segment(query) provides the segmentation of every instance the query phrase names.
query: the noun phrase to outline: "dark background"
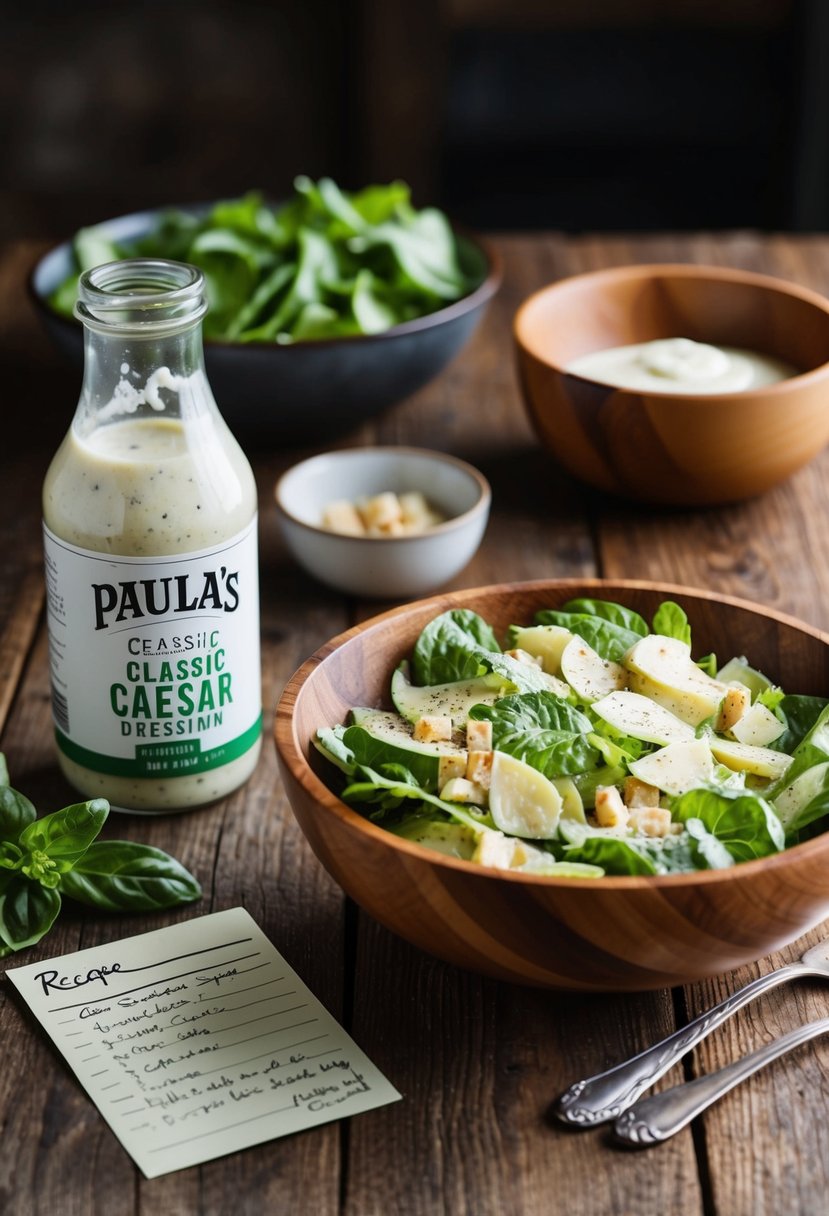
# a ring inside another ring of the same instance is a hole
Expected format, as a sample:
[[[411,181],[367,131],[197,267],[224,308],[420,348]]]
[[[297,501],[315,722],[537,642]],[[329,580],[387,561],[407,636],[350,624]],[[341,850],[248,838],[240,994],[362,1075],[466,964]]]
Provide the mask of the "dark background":
[[[401,176],[412,184],[417,204],[437,203],[468,224],[487,229],[641,230],[749,227],[788,231],[829,229],[829,0],[303,0],[146,0],[142,3],[3,1],[0,49],[0,236],[63,237],[82,224],[149,205],[227,197],[256,186],[275,198],[285,195],[296,173],[330,174],[348,188]]]

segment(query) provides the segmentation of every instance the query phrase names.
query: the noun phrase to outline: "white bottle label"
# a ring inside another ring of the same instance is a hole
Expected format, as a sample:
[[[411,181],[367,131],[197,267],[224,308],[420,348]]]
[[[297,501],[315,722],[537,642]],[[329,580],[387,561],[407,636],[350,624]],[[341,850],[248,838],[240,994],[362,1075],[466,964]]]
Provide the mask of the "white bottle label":
[[[68,758],[93,771],[124,777],[169,778],[203,773],[232,761],[256,744],[261,730],[257,533],[255,517],[247,529],[213,549],[153,558],[113,556],[72,546],[44,527],[44,539],[53,713],[58,746]]]

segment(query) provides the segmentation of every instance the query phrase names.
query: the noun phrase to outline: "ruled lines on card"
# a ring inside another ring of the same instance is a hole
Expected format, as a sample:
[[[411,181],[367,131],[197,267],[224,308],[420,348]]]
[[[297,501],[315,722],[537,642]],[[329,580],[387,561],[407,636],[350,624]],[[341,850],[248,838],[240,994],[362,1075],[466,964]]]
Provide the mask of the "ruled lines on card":
[[[234,909],[102,947],[8,972],[91,1096],[105,1119],[148,1177],[184,1167],[278,1136],[392,1101],[400,1096],[296,975],[244,909]]]

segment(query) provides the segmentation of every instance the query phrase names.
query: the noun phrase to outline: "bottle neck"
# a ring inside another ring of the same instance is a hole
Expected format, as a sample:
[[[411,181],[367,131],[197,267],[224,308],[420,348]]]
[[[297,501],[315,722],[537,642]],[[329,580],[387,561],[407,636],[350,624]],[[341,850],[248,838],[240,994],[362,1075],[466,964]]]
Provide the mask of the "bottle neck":
[[[82,434],[98,426],[129,417],[138,418],[160,416],[190,421],[201,414],[214,412],[216,408],[205,374],[201,328],[198,323],[184,331],[159,337],[127,335],[86,329],[84,376],[75,424]]]
[[[186,423],[219,414],[205,375],[201,323],[206,307],[201,272],[184,264],[148,259],[135,259],[98,267],[81,276],[76,314],[83,321],[85,332],[85,365],[83,385],[73,427],[82,438],[100,426],[128,419],[161,417]]]

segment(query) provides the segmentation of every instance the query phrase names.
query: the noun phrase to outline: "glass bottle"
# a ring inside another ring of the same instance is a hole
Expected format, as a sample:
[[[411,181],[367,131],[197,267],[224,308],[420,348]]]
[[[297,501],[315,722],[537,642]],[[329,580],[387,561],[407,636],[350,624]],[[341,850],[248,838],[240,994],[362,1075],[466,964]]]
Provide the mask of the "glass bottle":
[[[203,275],[192,266],[162,260],[136,259],[102,265],[81,275],[76,313],[85,330],[85,368],[80,400],[72,424],[47,473],[42,496],[53,712],[60,765],[68,781],[87,797],[104,796],[117,808],[152,812],[187,809],[222,797],[243,783],[255,768],[261,742],[256,486],[247,459],[219,413],[204,371],[201,322],[206,310]]]

